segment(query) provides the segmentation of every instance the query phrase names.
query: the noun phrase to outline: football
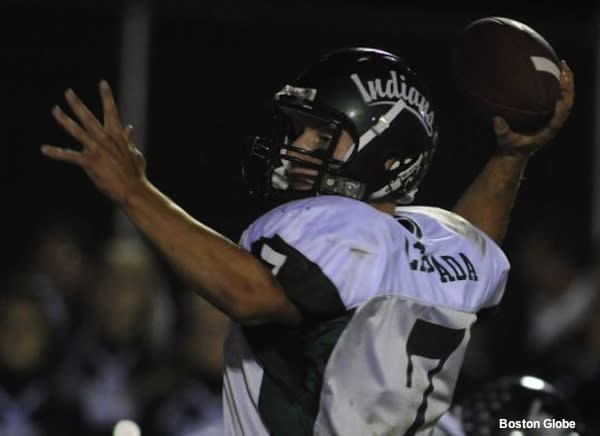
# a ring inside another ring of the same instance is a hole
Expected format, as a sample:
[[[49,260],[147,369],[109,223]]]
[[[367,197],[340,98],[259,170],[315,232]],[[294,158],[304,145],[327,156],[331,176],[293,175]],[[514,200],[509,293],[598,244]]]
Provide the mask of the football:
[[[536,31],[523,23],[509,18],[492,16],[479,19],[472,22],[460,31],[453,49],[453,69],[458,85],[477,112],[487,117],[498,115],[504,117],[514,131],[531,132],[543,127],[553,115],[555,102],[561,97],[560,76],[560,61],[552,46]]]

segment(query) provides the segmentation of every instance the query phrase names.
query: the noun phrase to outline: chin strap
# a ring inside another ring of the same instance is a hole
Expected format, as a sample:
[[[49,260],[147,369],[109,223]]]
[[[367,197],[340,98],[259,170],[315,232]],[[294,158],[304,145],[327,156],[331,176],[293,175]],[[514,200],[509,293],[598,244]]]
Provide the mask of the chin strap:
[[[355,180],[339,176],[334,176],[327,173],[323,175],[319,188],[319,192],[326,194],[339,195],[359,200],[363,200],[365,193],[366,185]]]

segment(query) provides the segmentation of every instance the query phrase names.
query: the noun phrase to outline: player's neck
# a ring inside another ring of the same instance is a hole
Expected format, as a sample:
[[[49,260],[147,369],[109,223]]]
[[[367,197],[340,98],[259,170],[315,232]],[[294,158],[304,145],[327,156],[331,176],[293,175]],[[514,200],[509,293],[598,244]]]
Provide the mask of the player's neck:
[[[397,203],[393,200],[388,200],[390,201],[370,202],[372,203],[368,203],[373,207],[385,213],[387,213],[391,215],[394,215],[396,204]]]

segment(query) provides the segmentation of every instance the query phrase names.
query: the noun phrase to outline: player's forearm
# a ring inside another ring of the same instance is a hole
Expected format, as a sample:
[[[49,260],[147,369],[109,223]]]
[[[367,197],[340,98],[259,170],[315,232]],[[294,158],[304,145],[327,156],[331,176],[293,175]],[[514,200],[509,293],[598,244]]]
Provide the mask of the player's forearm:
[[[128,196],[122,207],[132,221],[161,251],[181,275],[193,285],[204,298],[233,318],[242,318],[257,305],[262,297],[255,295],[259,292],[266,291],[274,286],[274,280],[269,271],[254,257],[220,234],[194,219],[181,208],[163,194],[148,181],[136,186]]]
[[[483,231],[495,241],[501,243],[505,235],[524,170],[530,155],[519,153],[512,154],[508,153],[496,152],[489,160],[480,174],[460,198],[455,206],[454,211],[468,220]]]

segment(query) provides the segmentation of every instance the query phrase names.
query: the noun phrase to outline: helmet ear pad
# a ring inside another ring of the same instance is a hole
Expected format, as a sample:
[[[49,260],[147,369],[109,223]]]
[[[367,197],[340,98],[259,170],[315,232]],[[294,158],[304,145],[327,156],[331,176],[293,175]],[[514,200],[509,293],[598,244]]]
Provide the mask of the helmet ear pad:
[[[359,181],[369,183],[372,192],[381,189],[395,180],[416,162],[417,162],[425,150],[431,149],[431,140],[424,132],[424,127],[416,117],[409,113],[399,115],[380,136],[375,136],[368,145],[358,151],[344,169],[344,173],[349,177]],[[433,149],[423,157],[421,166],[410,179],[405,182],[408,189],[414,189],[427,170],[432,155]],[[389,138],[397,138],[390,142]],[[369,167],[372,171],[364,171]]]

